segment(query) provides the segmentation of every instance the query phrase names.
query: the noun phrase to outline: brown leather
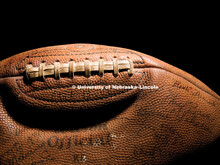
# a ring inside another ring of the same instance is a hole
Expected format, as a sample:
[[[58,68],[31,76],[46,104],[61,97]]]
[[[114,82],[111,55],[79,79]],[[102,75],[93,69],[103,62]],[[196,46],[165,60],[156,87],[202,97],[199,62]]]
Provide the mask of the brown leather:
[[[128,164],[164,164],[174,161],[180,156],[198,149],[215,141],[220,135],[220,97],[208,87],[190,74],[148,55],[128,49],[90,44],[74,44],[59,46],[47,47],[29,51],[11,57],[0,62],[0,87],[1,91],[0,100],[0,164],[14,164]],[[73,75],[74,71],[70,69],[68,74],[61,74],[59,70],[54,71],[54,75],[46,76],[44,80],[40,78],[26,79],[26,66],[41,67],[43,62],[47,65],[55,65],[57,69],[64,63],[77,63],[85,61],[95,62],[100,60],[111,61],[116,58],[122,60],[128,59],[133,63],[134,69],[132,69],[133,75],[129,74],[129,70],[119,71],[114,70],[106,72],[101,69],[98,73],[89,71],[89,63],[86,64],[86,72]],[[78,85],[97,86],[112,86],[116,85],[127,86],[158,86],[158,89],[76,89]]]

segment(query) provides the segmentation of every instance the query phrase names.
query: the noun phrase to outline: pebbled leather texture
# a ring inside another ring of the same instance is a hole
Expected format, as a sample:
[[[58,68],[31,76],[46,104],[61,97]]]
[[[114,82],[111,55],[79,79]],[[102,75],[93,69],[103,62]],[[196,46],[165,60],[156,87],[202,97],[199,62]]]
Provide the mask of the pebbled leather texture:
[[[23,165],[30,164],[55,164],[59,165],[80,164],[151,164],[164,164],[171,163],[181,157],[213,142],[220,136],[220,97],[203,83],[191,75],[177,68],[148,55],[135,51],[122,48],[90,44],[72,44],[67,45],[47,47],[28,51],[8,58],[0,62],[0,164],[6,165],[13,164]],[[61,63],[89,61],[93,62],[101,60],[111,61],[116,57],[121,60],[131,59],[134,65],[133,74],[129,75],[127,70],[119,72],[116,77],[113,72],[106,72],[101,76],[95,72],[88,77],[83,73],[77,74],[72,78],[62,73],[58,79],[51,75],[44,79],[26,79],[25,67],[31,63],[34,67],[38,67],[43,63],[51,65],[58,61]],[[158,89],[82,89],[72,88],[80,85],[99,86],[158,86]]]

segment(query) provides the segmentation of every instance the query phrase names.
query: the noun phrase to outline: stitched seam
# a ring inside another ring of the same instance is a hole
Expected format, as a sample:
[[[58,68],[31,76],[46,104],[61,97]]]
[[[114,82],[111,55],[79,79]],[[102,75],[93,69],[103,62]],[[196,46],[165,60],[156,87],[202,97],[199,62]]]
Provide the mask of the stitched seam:
[[[87,58],[82,62],[77,62],[71,61],[67,63],[61,63],[57,61],[52,65],[46,65],[45,63],[41,63],[39,67],[35,67],[30,64],[27,65],[25,70],[27,78],[29,79],[34,78],[40,78],[38,77],[45,79],[45,76],[49,76],[54,75],[56,80],[60,78],[62,73],[65,74],[69,74],[69,77],[74,78],[75,73],[84,72],[86,77],[90,77],[92,72],[95,71],[99,73],[99,76],[102,76],[104,73],[104,71],[112,71],[114,72],[114,76],[117,76],[120,71],[123,70],[127,70],[129,75],[133,75],[133,61],[129,58],[122,60],[118,60],[115,56],[112,61],[105,61],[104,59],[100,58],[99,60],[92,62],[87,59]]]
[[[27,52],[25,53],[30,53],[30,54],[23,58],[19,63],[16,68],[17,70],[20,68],[18,68],[22,61],[23,61],[27,58],[35,58],[33,57],[29,57],[34,55],[36,55],[34,54],[49,52],[56,50],[60,51],[65,50],[67,50],[71,52],[71,53],[78,52],[84,52],[80,50],[76,51],[78,50],[73,50],[69,49],[69,46],[71,45],[63,45],[67,47],[65,47],[59,48],[61,47],[51,49],[41,50],[39,52],[39,49],[34,49],[31,51],[38,51],[33,53]],[[87,49],[85,50],[90,50],[94,49],[94,44],[92,48],[93,49]]]
[[[142,69],[160,69],[166,71],[175,75],[182,78],[190,83],[204,92],[209,95],[213,97],[218,100],[220,100],[220,99],[215,96],[207,91],[206,91],[199,87],[198,86],[187,79],[177,74],[163,68],[157,67],[146,67],[144,68],[139,68]],[[4,77],[0,78],[0,79],[9,78],[11,77]],[[15,76],[13,77],[17,77],[19,76]]]
[[[25,69],[22,67],[20,69],[20,64],[25,60],[28,58],[31,59],[29,58],[44,57],[59,56],[67,56],[67,54],[63,54],[49,55],[45,55],[30,57],[31,56],[36,55],[34,54],[43,53],[41,52],[35,52],[37,53],[32,53],[32,54],[27,56],[19,62],[19,63],[16,67],[17,70]],[[145,64],[145,62],[141,56],[141,55],[138,54],[133,52],[128,51],[126,52],[119,51],[117,52],[117,51],[115,52],[114,53],[127,53],[131,55],[136,55],[140,57],[142,61],[143,62],[133,62],[136,64]],[[75,54],[68,54],[68,56],[83,55],[99,54],[113,53],[113,52],[109,51],[110,52],[97,52],[89,53],[85,53],[81,54],[83,53]]]
[[[63,102],[78,103],[90,101],[94,101],[101,100],[113,97],[117,95],[118,95],[129,92],[129,91],[133,91],[131,90],[129,90],[129,89],[125,91],[122,91],[116,94],[109,96],[104,97],[100,99],[101,98],[91,100],[79,101],[54,101],[50,100],[50,101],[46,99],[37,99],[34,97],[27,94],[31,92],[26,92],[22,91],[22,90],[19,85],[18,82],[18,81],[22,81],[22,79],[16,79],[16,84],[19,89],[22,93],[28,97],[32,98],[32,99],[45,101],[50,102]],[[142,73],[142,75],[138,83],[138,86],[142,81],[145,73],[143,72],[144,73],[140,72],[136,72],[138,73]],[[71,85],[72,86],[57,88],[48,88],[51,89],[63,89],[68,88],[73,86]],[[39,90],[37,91],[42,91],[47,90],[49,89],[45,89],[41,90]],[[108,84],[111,85],[113,84]]]
[[[36,52],[28,54],[29,52],[25,52],[27,53],[28,55],[21,60],[16,67],[17,71],[18,70],[20,69],[18,68],[21,63],[27,58],[33,58],[29,56],[31,56],[35,55],[35,54],[49,52],[53,50],[43,50],[39,51],[37,50],[39,49],[35,49],[32,51],[38,51]],[[53,49],[54,50],[68,50],[63,48],[58,49],[60,48],[55,49],[57,48]]]

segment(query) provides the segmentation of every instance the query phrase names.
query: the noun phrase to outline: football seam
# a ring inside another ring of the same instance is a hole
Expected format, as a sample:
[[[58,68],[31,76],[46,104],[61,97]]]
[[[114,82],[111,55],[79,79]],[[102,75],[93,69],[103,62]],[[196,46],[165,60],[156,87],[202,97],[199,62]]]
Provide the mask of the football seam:
[[[120,95],[126,93],[130,91],[132,91],[135,89],[129,90],[129,89],[125,91],[122,91],[116,94],[110,96],[97,99],[82,101],[50,101],[52,100],[48,101],[47,99],[38,99],[32,96],[31,96],[27,94],[31,92],[24,92],[20,87],[18,84],[18,81],[22,81],[24,79],[16,79],[16,84],[21,93],[22,93],[28,97],[29,97],[36,100],[40,100],[48,102],[67,102],[74,103],[78,102],[77,103],[90,101],[94,101],[106,99],[113,97],[117,95]],[[136,84],[139,85],[141,83],[145,74],[145,72],[138,72],[136,73],[141,73],[142,75],[138,83]],[[57,88],[51,88],[39,90],[37,91],[42,91],[50,89],[63,89],[68,88],[73,86],[71,85],[72,86]]]
[[[217,98],[216,96],[209,92],[205,90],[200,87],[199,87],[195,84],[189,80],[180,75],[165,69],[166,68],[156,67],[144,67],[147,68],[156,68],[161,69],[174,74],[180,77],[181,77],[197,87],[198,88],[210,95],[219,100],[220,100],[220,98]],[[131,51],[128,50],[127,52],[123,51],[119,51],[117,52],[117,49],[114,53],[128,53],[132,55],[132,54],[135,55],[139,56],[142,60],[142,62],[134,62],[134,64],[146,64],[145,60],[142,57],[142,56],[135,52]],[[20,64],[27,58],[35,58],[33,57],[29,57],[34,55],[36,54],[50,51],[52,50],[42,50],[44,51],[40,51],[33,53],[32,53],[28,55],[23,59],[22,59],[16,67],[16,68],[18,71],[22,69],[25,69],[23,68],[19,68]],[[39,57],[54,56],[58,56],[56,55],[45,55],[41,56],[37,56]],[[98,53],[112,53],[111,51],[106,51],[104,52],[95,52]],[[6,76],[4,77],[0,77],[0,79],[9,77],[11,76]],[[69,54],[67,55],[72,56],[76,55],[78,54]],[[63,48],[61,49],[55,49],[58,50],[68,50]],[[81,53],[79,54],[77,55],[84,55]],[[66,56],[62,54],[63,55],[58,55],[61,56]],[[92,54],[90,53],[85,53],[88,54]],[[69,52],[70,50],[68,48]],[[18,77],[20,75],[19,73]],[[137,69],[139,68],[134,68]],[[71,52],[73,52],[72,50]],[[78,52],[77,50],[76,52]],[[16,77],[15,75],[14,77]]]
[[[48,54],[48,55],[35,56],[33,57],[33,55],[45,52],[47,51],[41,51],[43,52],[39,52],[33,53],[29,55],[28,55],[20,61],[16,67],[16,71],[17,69],[18,71],[26,68],[22,67],[20,67],[21,64],[24,60],[32,58],[42,57],[50,57],[55,56],[53,57],[68,56],[74,56],[78,55],[82,56],[85,55],[100,54],[102,55],[108,53],[113,53],[113,52],[109,51],[109,52],[104,51],[106,52],[101,52],[85,53],[81,54],[83,53],[76,54],[72,53],[74,54],[60,54],[52,55]],[[125,54],[127,53],[129,55],[136,55],[140,57],[142,61],[140,62],[132,62],[135,64],[145,64],[145,62],[141,55],[138,54],[130,51],[124,52],[126,51],[119,51],[117,52],[118,51],[114,52],[114,53],[125,53]],[[32,57],[30,57],[31,55]]]
[[[217,97],[211,93],[203,89],[195,84],[189,80],[178,74],[170,71],[163,68],[157,67],[148,67],[144,68],[139,68],[141,69],[149,69],[147,68],[152,69],[160,69],[168,72],[180,77],[187,81],[199,89],[211,96],[218,100],[220,100],[220,98]],[[10,78],[17,77],[19,76],[14,76],[12,77],[1,77],[0,80],[6,78]],[[138,68],[134,68],[137,69],[138,69]]]

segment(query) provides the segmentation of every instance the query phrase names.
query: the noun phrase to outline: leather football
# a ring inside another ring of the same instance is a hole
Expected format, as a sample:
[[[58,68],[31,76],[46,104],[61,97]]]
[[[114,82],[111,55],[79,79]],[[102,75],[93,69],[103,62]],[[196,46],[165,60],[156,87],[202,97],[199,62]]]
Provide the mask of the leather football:
[[[220,135],[220,97],[203,83],[191,75],[177,68],[146,54],[127,49],[108,46],[88,44],[73,44],[67,45],[47,47],[28,51],[8,58],[0,62],[0,164],[5,165],[17,164],[22,165],[53,164],[51,165],[88,164],[104,165],[111,164],[117,165],[134,164],[166,164],[171,163],[187,154],[192,153],[216,141]]]

